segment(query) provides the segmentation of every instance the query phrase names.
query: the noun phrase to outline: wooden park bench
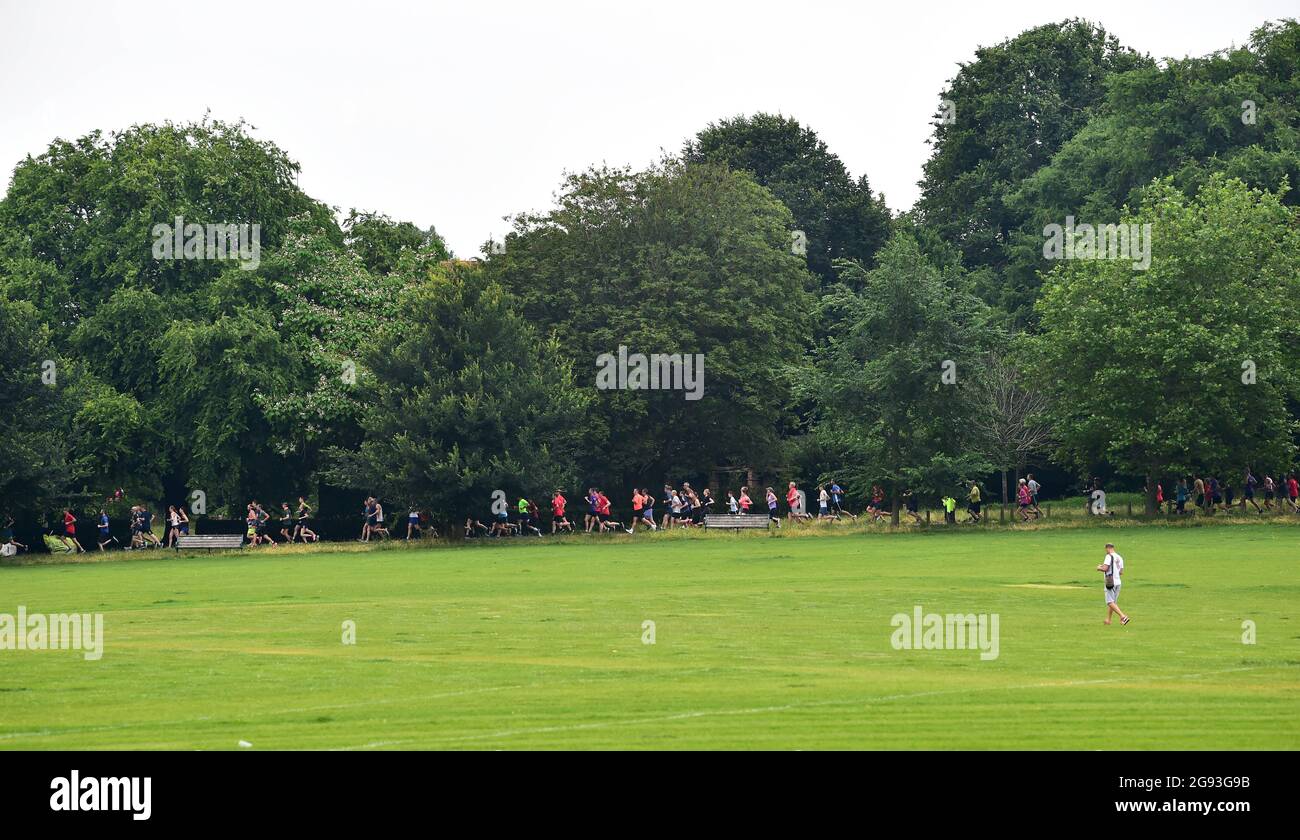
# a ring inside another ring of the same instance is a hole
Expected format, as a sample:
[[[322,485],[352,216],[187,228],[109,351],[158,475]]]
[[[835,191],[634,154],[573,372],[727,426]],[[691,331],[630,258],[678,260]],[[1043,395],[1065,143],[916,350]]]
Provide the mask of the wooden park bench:
[[[707,514],[704,523],[707,528],[752,529],[766,529],[770,523],[767,515],[741,514]]]
[[[176,550],[189,549],[205,549],[209,550],[226,549],[237,549],[243,546],[243,536],[239,534],[208,534],[206,535],[181,535],[177,537],[175,544]]]

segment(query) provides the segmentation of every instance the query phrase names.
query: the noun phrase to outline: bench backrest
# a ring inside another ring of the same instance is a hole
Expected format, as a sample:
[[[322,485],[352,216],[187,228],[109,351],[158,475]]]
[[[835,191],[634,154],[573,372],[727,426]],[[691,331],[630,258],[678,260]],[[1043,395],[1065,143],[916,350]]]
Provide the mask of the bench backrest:
[[[742,528],[768,528],[769,517],[760,515],[730,514],[710,514],[705,517],[705,527]]]
[[[243,543],[243,535],[233,534],[219,534],[215,535],[186,535],[178,536],[176,543],[177,548],[234,548],[241,547]]]

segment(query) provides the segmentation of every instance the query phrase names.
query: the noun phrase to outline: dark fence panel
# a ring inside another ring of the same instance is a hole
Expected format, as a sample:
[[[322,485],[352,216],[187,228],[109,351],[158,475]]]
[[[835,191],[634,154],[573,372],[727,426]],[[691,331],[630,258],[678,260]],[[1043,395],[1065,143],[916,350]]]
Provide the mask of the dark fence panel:
[[[360,516],[334,516],[330,517],[310,517],[306,523],[306,527],[318,535],[322,541],[340,541],[359,538],[363,523]],[[191,517],[191,534],[246,534],[246,525],[244,520],[228,520]],[[273,514],[266,527],[266,533],[278,542],[283,539],[280,535],[281,523],[277,515]],[[387,523],[391,533],[405,535],[406,519],[402,519],[399,525]]]
[[[363,522],[361,515],[311,516],[305,524],[323,541],[347,541],[360,539]],[[62,522],[51,521],[44,526],[29,521],[15,524],[13,528],[15,541],[27,547],[21,553],[48,554],[52,552],[45,539],[46,535],[57,536],[63,533]],[[246,534],[246,525],[244,519],[225,519],[191,516],[189,534]],[[86,551],[97,551],[100,538],[97,514],[87,513],[78,517],[76,537]],[[118,541],[105,547],[110,551],[121,550],[130,545],[130,519],[125,517],[109,517],[110,535]],[[407,516],[403,510],[399,516],[388,518],[386,524],[392,537],[398,539],[406,537]],[[274,514],[266,527],[267,534],[278,543],[283,541],[278,514]],[[153,521],[154,531],[161,541],[166,539],[167,527],[163,518],[156,514]],[[448,532],[447,524],[425,522],[425,535],[432,524],[444,537]],[[460,536],[460,527],[458,523],[451,530],[453,536]]]

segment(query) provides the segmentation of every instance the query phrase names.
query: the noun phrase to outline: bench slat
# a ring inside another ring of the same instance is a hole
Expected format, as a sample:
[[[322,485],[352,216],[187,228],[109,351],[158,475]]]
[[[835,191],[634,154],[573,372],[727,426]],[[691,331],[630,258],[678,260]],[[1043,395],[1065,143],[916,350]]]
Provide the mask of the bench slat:
[[[770,523],[768,517],[763,515],[705,515],[705,526],[713,528],[729,528],[733,529],[760,528],[766,529]]]
[[[212,549],[223,548],[239,548],[243,546],[243,536],[236,534],[220,534],[216,535],[192,535],[178,536],[175,545],[176,550],[192,548]]]

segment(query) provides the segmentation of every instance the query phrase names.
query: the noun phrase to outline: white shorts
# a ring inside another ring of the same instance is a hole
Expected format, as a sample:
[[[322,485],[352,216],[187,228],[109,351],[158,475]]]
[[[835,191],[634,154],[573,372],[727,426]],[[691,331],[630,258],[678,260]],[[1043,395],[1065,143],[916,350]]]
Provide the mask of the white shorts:
[[[1108,604],[1117,603],[1121,584],[1117,584],[1112,589],[1105,589],[1105,603]]]

